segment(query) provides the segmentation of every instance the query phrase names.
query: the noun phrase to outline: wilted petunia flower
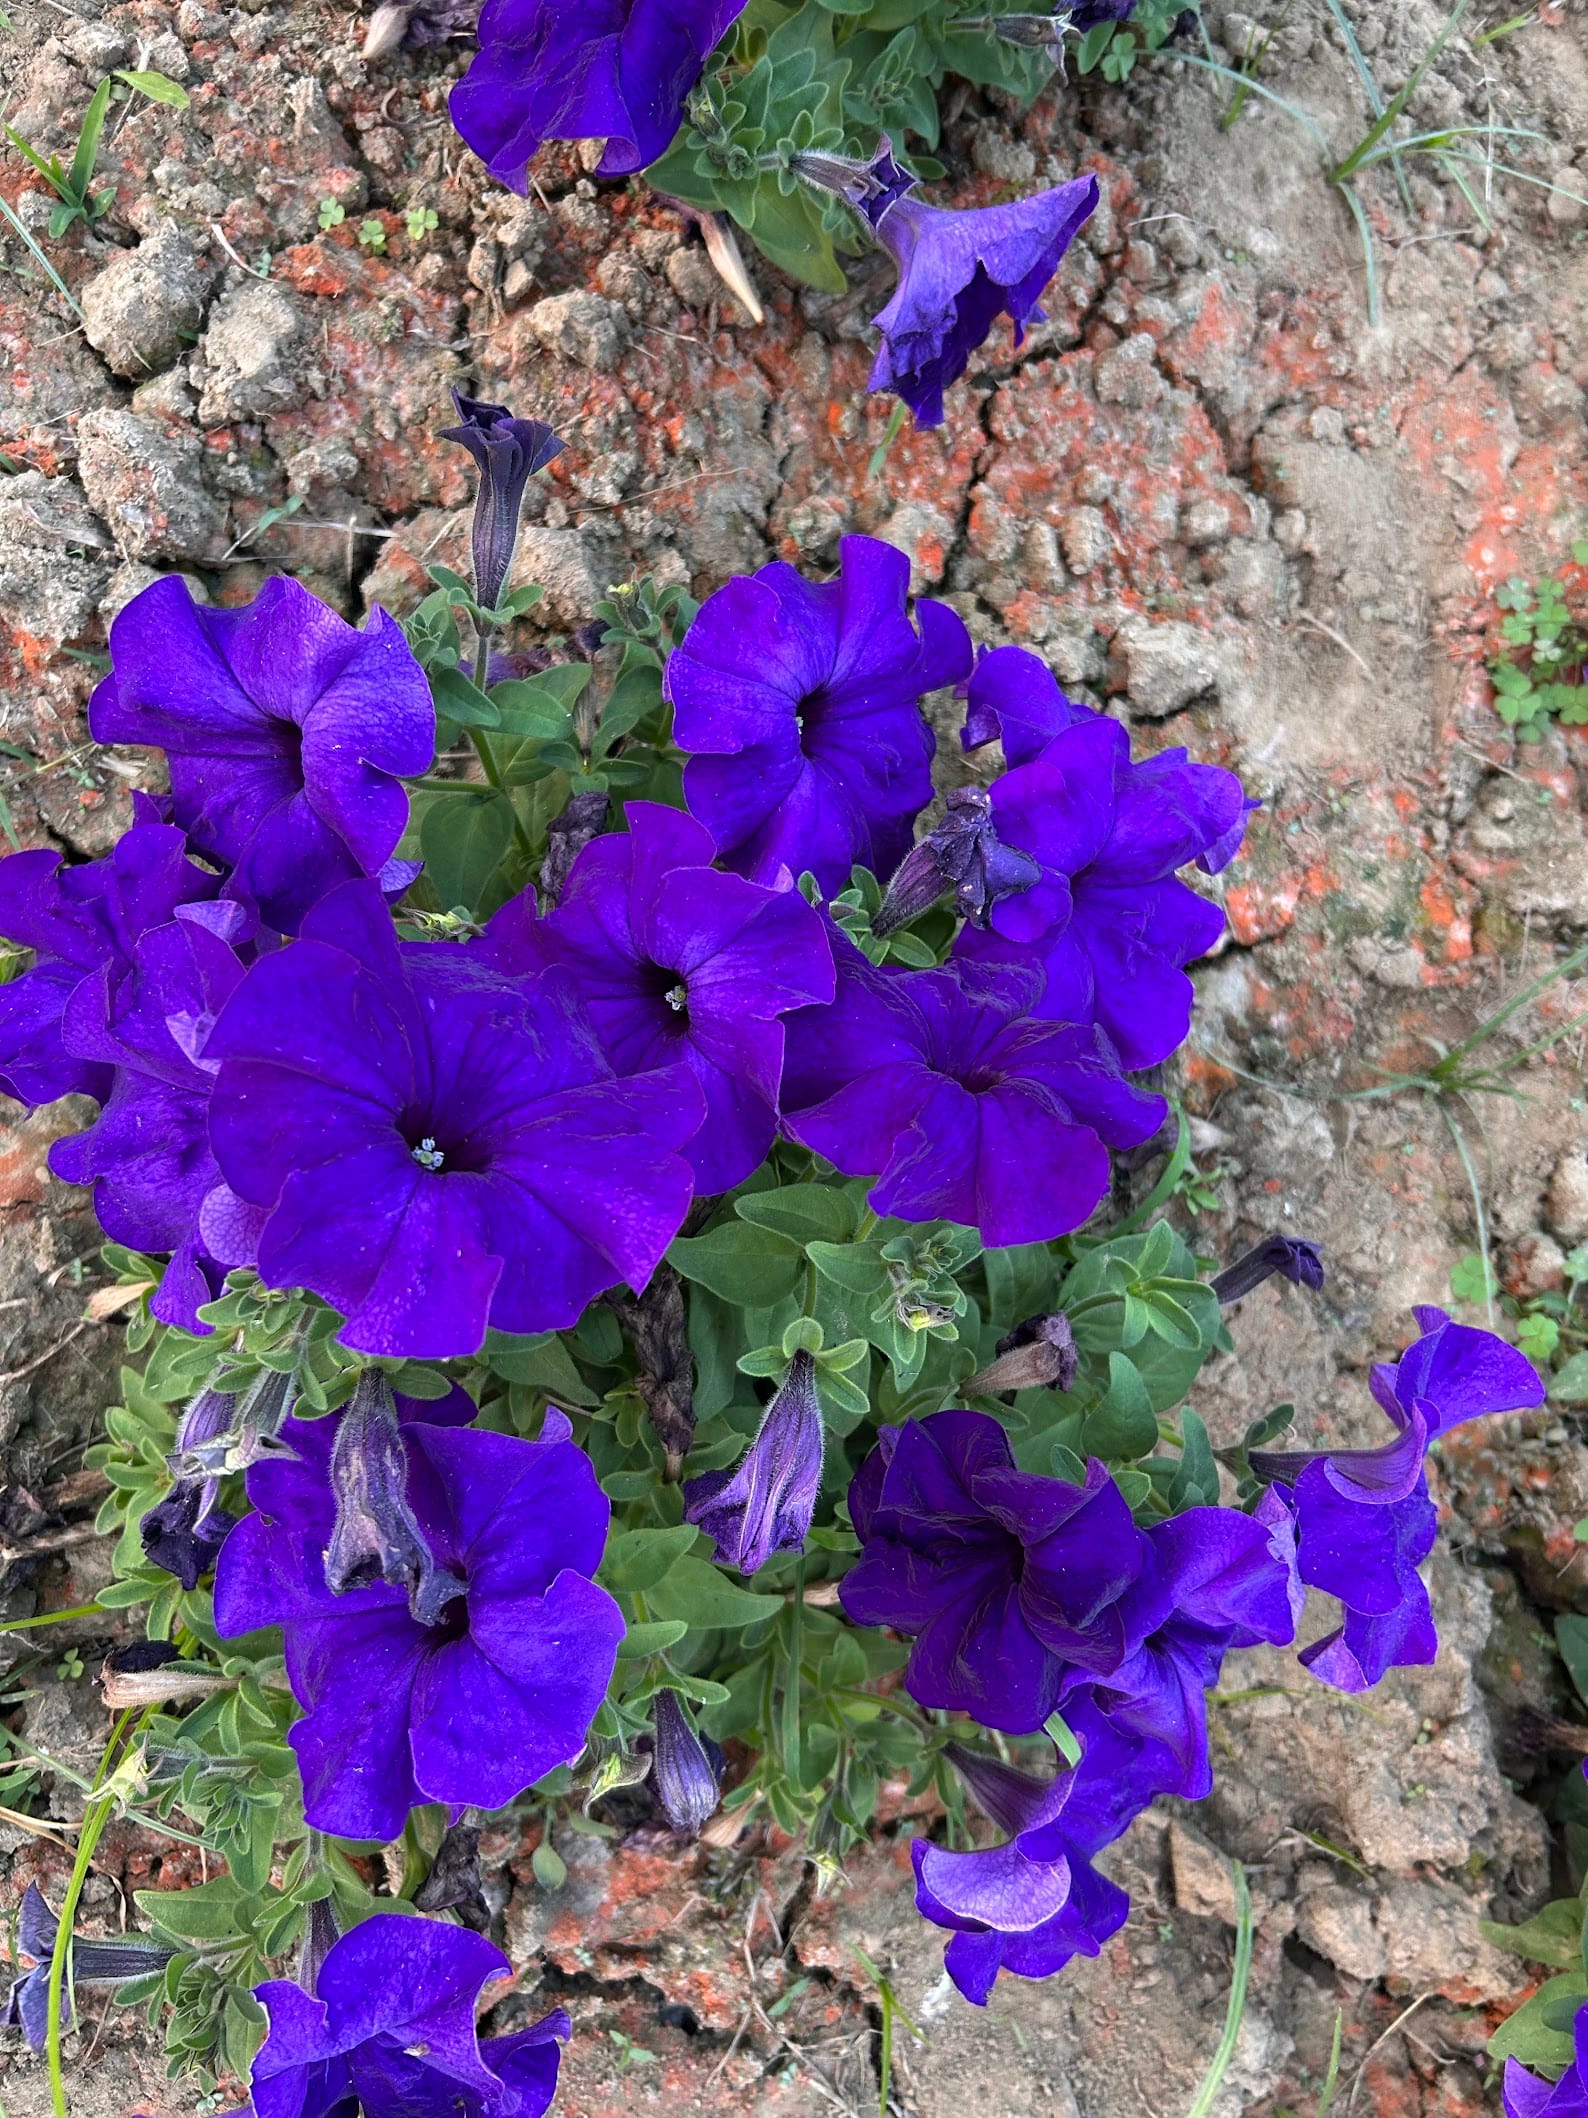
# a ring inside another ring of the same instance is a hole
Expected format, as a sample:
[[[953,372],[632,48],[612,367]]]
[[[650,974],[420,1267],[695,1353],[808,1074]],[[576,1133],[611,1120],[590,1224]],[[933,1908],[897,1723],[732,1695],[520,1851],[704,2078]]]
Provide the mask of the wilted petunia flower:
[[[35,953],[33,966],[0,988],[0,1090],[28,1104],[43,1104],[69,1093],[86,1093],[103,1102],[110,1092],[112,1072],[105,1062],[69,1051],[62,1041],[61,1020],[69,998],[85,978],[107,965],[125,966],[140,935],[171,920],[178,906],[215,898],[221,881],[189,860],[184,833],[160,821],[155,803],[141,793],[133,795],[135,822],[103,859],[69,866],[50,850],[29,850],[0,858],[0,936]]]
[[[641,1288],[679,1227],[694,1191],[689,1165],[677,1151],[700,1125],[704,1100],[687,1066],[616,1082],[561,973],[510,981],[461,944],[400,944],[375,887],[354,883],[334,893],[310,915],[303,939],[255,964],[227,1007],[208,1049],[222,1062],[210,1111],[210,1137],[227,1183],[265,1215],[257,1266],[267,1285],[308,1287],[345,1315],[344,1342],[363,1353],[429,1358],[476,1352],[488,1326],[523,1333],[572,1325],[592,1298],[622,1280]]]
[[[930,799],[934,738],[920,708],[923,695],[968,676],[973,655],[965,625],[949,606],[923,598],[914,605],[919,634],[907,617],[909,563],[904,553],[874,538],[844,537],[838,580],[815,586],[780,561],[729,582],[706,601],[668,663],[665,684],[674,709],[674,739],[690,756],[683,775],[687,805],[712,834],[725,865],[765,885],[809,869],[829,896],[847,886],[855,862],[889,875],[910,848],[913,821]]]
[[[1151,1137],[1163,1119],[1164,1102],[1126,1082],[1107,1035],[1093,1024],[1063,1025],[1029,1017],[1038,974],[1011,968],[970,988],[950,971],[915,971],[873,966],[835,930],[838,994],[831,1008],[805,1009],[789,1018],[782,1102],[784,1130],[849,1174],[879,1176],[868,1198],[875,1211],[911,1220],[949,1219],[978,1228],[989,1246],[1049,1240],[1080,1226],[1102,1198],[1109,1176],[1108,1146],[1129,1147]]]
[[[912,848],[891,877],[882,903],[872,922],[872,931],[879,936],[910,922],[952,890],[954,911],[975,926],[986,926],[996,905],[1008,897],[1028,891],[1042,878],[1039,864],[1027,854],[1004,844],[999,837],[989,794],[981,788],[967,787],[949,792],[942,821]]]
[[[0,2028],[20,2027],[32,2051],[43,2052],[47,2042],[49,1975],[59,1924],[35,1883],[28,1883],[18,1914],[16,1937],[19,1953],[34,1960],[33,1967],[12,1982],[0,2018]],[[120,1985],[164,1966],[176,1952],[159,1944],[122,1939],[111,1941],[74,1936],[70,1945],[70,1975],[61,1989],[61,2020],[64,2027],[72,2022],[72,1989]]]
[[[735,1565],[745,1574],[753,1574],[776,1552],[804,1549],[820,1487],[824,1434],[812,1355],[797,1351],[765,1413],[754,1442],[736,1470],[709,1473],[684,1482],[685,1520],[695,1523],[714,1539],[718,1563]]]
[[[694,1837],[718,1807],[723,1770],[723,1753],[713,1744],[708,1747],[691,1724],[675,1691],[664,1688],[654,1696],[652,1763],[649,1782],[653,1796],[670,1826],[676,1831]]]
[[[559,2009],[526,2030],[481,2041],[473,2017],[481,1988],[512,1973],[509,1960],[487,1940],[447,1923],[379,1912],[337,1939],[320,1963],[312,1991],[291,1980],[268,1980],[253,1990],[269,2021],[268,2037],[252,2063],[249,2085],[253,2118],[332,2118],[355,2109],[368,2118],[417,2118],[417,2113],[447,2113],[449,2118],[541,2118],[555,2096],[561,2044],[571,2033],[569,2017]]]
[[[523,495],[530,477],[553,461],[567,446],[545,422],[515,418],[506,407],[470,398],[454,387],[452,393],[460,424],[440,430],[442,437],[459,443],[474,457],[480,473],[472,524],[472,545],[476,599],[485,610],[495,609],[506,584],[518,538]]]
[[[793,1008],[832,999],[834,979],[825,922],[790,883],[771,889],[711,867],[716,851],[710,832],[686,814],[649,802],[629,803],[626,834],[604,833],[585,846],[570,871],[558,908],[537,921],[530,892],[509,903],[493,920],[480,952],[505,970],[534,972],[562,965],[570,976],[609,1062],[622,1077],[683,1063],[695,1074],[705,1097],[706,1122],[684,1149],[702,1194],[728,1190],[759,1166],[773,1142],[784,1049],[783,1015]]]
[[[338,1424],[330,1461],[330,1477],[335,1503],[335,1521],[325,1558],[325,1584],[338,1596],[378,1580],[406,1590],[411,1614],[423,1625],[442,1624],[446,1604],[466,1592],[464,1582],[438,1563],[407,1501],[409,1464],[391,1386],[379,1369],[360,1372],[352,1397]]]
[[[911,1844],[918,1910],[933,1923],[953,1931],[943,1957],[947,1973],[966,2000],[984,2006],[1001,1969],[1032,1980],[1053,1975],[1078,1954],[1094,1956],[1129,1915],[1127,1893],[1097,1871],[1067,1827],[1066,1807],[1078,1775],[1062,1770],[1046,1782],[955,1743],[944,1752],[983,1809],[1008,1836],[1005,1844],[980,1850],[954,1851],[918,1837]]]
[[[608,177],[633,173],[659,157],[669,147],[709,53],[744,8],[745,0],[603,0],[599,6],[568,5],[566,0],[487,0],[479,21],[479,53],[450,97],[450,115],[459,134],[500,181],[521,194],[527,190],[527,164],[546,140],[601,139],[607,143],[596,173]]]
[[[1223,1306],[1235,1303],[1270,1278],[1277,1275],[1315,1292],[1323,1289],[1325,1275],[1322,1257],[1316,1244],[1274,1232],[1214,1277],[1210,1285]]]
[[[1578,2007],[1573,2024],[1574,2056],[1564,2074],[1553,2084],[1532,2074],[1515,2058],[1507,2057],[1503,2082],[1503,2118],[1588,2118],[1588,2003]]]
[[[1028,322],[1044,320],[1038,301],[1082,225],[1097,207],[1097,178],[1088,176],[1006,205],[949,212],[910,196],[915,180],[896,160],[886,135],[869,165],[818,154],[796,154],[792,165],[810,181],[843,196],[863,215],[898,267],[899,282],[892,299],[874,320],[883,340],[868,382],[872,390],[892,390],[908,404],[919,426],[942,423],[944,391],[963,374],[1000,313],[1009,314],[1017,348]]]
[[[611,1509],[561,1413],[549,1413],[540,1442],[432,1422],[436,1406],[420,1405],[400,1425],[409,1465],[407,1504],[433,1564],[462,1585],[426,1622],[411,1613],[406,1588],[377,1581],[338,1594],[327,1582],[326,1559],[338,1518],[331,1473],[335,1419],[295,1423],[286,1430],[297,1459],[263,1461],[248,1474],[248,1494],[258,1513],[244,1518],[221,1553],[215,1588],[216,1625],[224,1638],[276,1623],[285,1629],[288,1678],[305,1712],[289,1732],[303,1779],[305,1816],[315,1828],[357,1838],[389,1839],[399,1834],[411,1807],[429,1801],[500,1808],[548,1771],[578,1755],[611,1673],[624,1623],[614,1601],[591,1580],[602,1554]]]
[[[159,746],[169,757],[174,817],[200,855],[230,869],[227,893],[255,906],[267,926],[295,933],[309,907],[339,883],[359,875],[377,876],[393,854],[408,820],[408,797],[397,776],[423,774],[432,760],[436,720],[429,687],[395,620],[378,608],[359,631],[291,579],[273,577],[244,609],[196,606],[180,575],[153,582],[119,612],[110,629],[111,672],[96,688],[88,710],[96,741]]]

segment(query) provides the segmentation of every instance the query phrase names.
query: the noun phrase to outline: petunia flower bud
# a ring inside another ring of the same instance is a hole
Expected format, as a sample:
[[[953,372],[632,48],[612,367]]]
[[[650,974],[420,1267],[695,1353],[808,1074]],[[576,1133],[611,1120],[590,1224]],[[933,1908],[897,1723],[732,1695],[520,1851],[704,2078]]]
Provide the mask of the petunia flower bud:
[[[1072,1388],[1079,1371],[1079,1356],[1067,1317],[1060,1312],[1028,1319],[997,1343],[997,1358],[965,1384],[966,1394],[985,1395],[1036,1387],[1051,1387],[1065,1392]]]
[[[1315,1292],[1322,1289],[1326,1277],[1319,1247],[1309,1241],[1275,1233],[1268,1236],[1214,1278],[1210,1284],[1222,1305],[1232,1305],[1275,1274]]]
[[[715,1540],[717,1560],[753,1575],[774,1552],[804,1549],[821,1481],[824,1436],[814,1360],[803,1350],[795,1355],[765,1414],[754,1442],[734,1473],[716,1472],[684,1482],[685,1519],[698,1525]]]
[[[464,1592],[464,1583],[436,1563],[407,1499],[408,1458],[390,1386],[381,1371],[368,1368],[360,1373],[351,1401],[338,1426],[331,1457],[331,1483],[336,1499],[335,1523],[325,1560],[325,1580],[334,1595],[381,1580],[408,1589],[410,1614],[423,1625],[439,1624],[446,1604]]]
[[[480,474],[473,520],[472,536],[476,599],[485,610],[495,609],[506,583],[517,541],[523,495],[530,476],[553,461],[566,445],[543,421],[515,419],[506,407],[470,398],[454,388],[452,394],[461,424],[442,429],[441,434],[467,448],[479,466]]]
[[[992,906],[1002,898],[1027,890],[1041,878],[1041,866],[1030,856],[1001,842],[995,826],[991,798],[982,788],[965,787],[948,794],[944,819],[913,848],[895,872],[873,924],[873,932],[881,936],[917,917],[947,891],[952,889],[956,912],[977,927],[986,927]]]
[[[675,1692],[668,1689],[656,1693],[653,1706],[654,1748],[650,1784],[654,1796],[669,1824],[678,1832],[695,1837],[718,1806],[723,1769],[722,1754],[714,1744],[708,1748],[692,1725]]]
[[[175,1645],[169,1641],[143,1640],[109,1652],[100,1669],[99,1682],[105,1706],[112,1711],[163,1703],[186,1703],[230,1688],[232,1681],[214,1670],[199,1669],[183,1662]]]

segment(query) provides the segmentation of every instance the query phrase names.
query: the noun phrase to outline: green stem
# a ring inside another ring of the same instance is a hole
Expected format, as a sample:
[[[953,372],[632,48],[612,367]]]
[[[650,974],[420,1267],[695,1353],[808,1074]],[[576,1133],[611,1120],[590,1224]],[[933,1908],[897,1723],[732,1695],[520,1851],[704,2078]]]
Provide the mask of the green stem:
[[[1222,2039],[1186,2118],[1209,2118],[1234,2052],[1244,2015],[1253,1948],[1253,1922],[1251,1900],[1244,1867],[1238,1859],[1230,1862],[1236,1901],[1236,1945],[1231,1989]]]
[[[66,1980],[75,1915],[99,1839],[117,1804],[114,1793],[88,1805],[78,1842],[74,1863],[60,1910],[49,1970],[46,2049],[51,2100],[55,2118],[69,2118],[64,2086],[61,2044],[61,2001]],[[147,1722],[153,1709],[145,1708],[140,1715],[130,1708],[119,1717],[101,1762],[101,1777],[135,1723]]]
[[[103,1609],[95,1603],[0,1623],[0,1635],[85,1617],[103,1617]]]
[[[1355,174],[1400,116],[1469,9],[1472,0],[1459,0],[1452,14],[1408,81],[1391,101],[1358,145],[1328,172],[1330,182],[1343,186]]]

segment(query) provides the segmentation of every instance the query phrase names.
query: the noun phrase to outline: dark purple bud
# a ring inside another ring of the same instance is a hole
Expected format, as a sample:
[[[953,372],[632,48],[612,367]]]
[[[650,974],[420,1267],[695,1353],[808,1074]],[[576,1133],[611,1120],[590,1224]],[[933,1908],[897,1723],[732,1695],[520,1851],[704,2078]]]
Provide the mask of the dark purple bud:
[[[949,889],[953,892],[956,912],[976,927],[986,928],[992,907],[1003,898],[1028,890],[1041,878],[1041,867],[1029,855],[1003,843],[997,833],[990,796],[982,788],[966,787],[949,793],[943,820],[914,847],[897,869],[873,924],[873,931],[880,936],[917,917]]]
[[[1079,1371],[1079,1356],[1067,1317],[1061,1312],[1028,1319],[996,1343],[997,1358],[964,1385],[968,1394],[989,1395],[1035,1387],[1047,1387],[1065,1391],[1072,1389]]]
[[[796,152],[789,158],[792,170],[815,187],[836,194],[861,213],[875,230],[888,210],[917,186],[919,180],[895,158],[889,137],[884,135],[874,156],[864,161],[821,152]]]
[[[407,1588],[411,1615],[427,1627],[439,1624],[446,1604],[464,1592],[464,1583],[436,1563],[407,1499],[409,1464],[390,1386],[381,1371],[367,1368],[359,1375],[352,1398],[339,1423],[332,1450],[331,1481],[336,1498],[335,1524],[325,1559],[325,1580],[334,1595],[380,1580]]]
[[[0,2019],[0,2028],[21,2028],[32,2051],[42,2052],[47,2044],[49,1972],[59,1924],[35,1884],[29,1883],[19,1908],[16,1939],[18,1955],[34,1959],[33,1968],[12,1983]],[[120,1984],[163,1967],[176,1952],[153,1942],[107,1941],[73,1938],[69,1954],[70,1976],[61,1991],[61,2019],[64,2027],[72,2021],[71,1988]]]
[[[1060,1812],[1070,1788],[1071,1775],[1061,1770],[1054,1777],[1044,1781],[1014,1768],[994,1756],[951,1742],[945,1746],[944,1754],[985,1814],[1012,1838],[1051,1822]]]
[[[1314,1243],[1274,1233],[1264,1239],[1214,1278],[1211,1285],[1221,1305],[1232,1305],[1275,1274],[1315,1292],[1324,1287],[1325,1275],[1321,1252]]]
[[[463,1913],[466,1925],[489,1924],[489,1912],[484,1900],[479,1853],[480,1830],[475,1826],[460,1823],[447,1829],[427,1876],[414,1894],[415,1909],[428,1914],[450,1909]]]
[[[608,796],[603,790],[593,789],[573,795],[561,813],[549,822],[547,853],[540,871],[541,910],[553,910],[560,899],[574,861],[586,845],[606,829],[609,804]]]
[[[297,1394],[293,1374],[266,1369],[239,1395],[207,1389],[189,1405],[182,1418],[167,1465],[177,1479],[203,1478],[213,1481],[228,1473],[245,1471],[267,1454],[280,1453],[279,1434]]]
[[[506,583],[518,537],[520,509],[528,478],[560,455],[566,445],[545,422],[515,419],[506,407],[469,398],[455,388],[452,393],[461,424],[441,430],[442,437],[456,441],[472,453],[480,469],[472,532],[476,599],[485,610],[495,609]]]
[[[656,1802],[674,1831],[695,1837],[718,1806],[723,1768],[722,1753],[713,1745],[708,1749],[685,1713],[676,1693],[669,1689],[657,1692],[653,1704],[654,1749],[650,1785]]]
[[[717,1561],[753,1575],[774,1552],[804,1549],[821,1481],[824,1436],[814,1361],[806,1351],[797,1352],[765,1414],[754,1442],[734,1473],[718,1472],[684,1482],[685,1516],[715,1540]]]
[[[332,1900],[327,1897],[311,1901],[308,1907],[299,1951],[298,1982],[309,1995],[315,1995],[321,1966],[341,1935]]]
[[[201,1577],[212,1567],[236,1518],[215,1503],[219,1482],[211,1477],[178,1479],[163,1500],[140,1518],[140,1537],[146,1558],[156,1567],[173,1575],[185,1591],[195,1590]]]

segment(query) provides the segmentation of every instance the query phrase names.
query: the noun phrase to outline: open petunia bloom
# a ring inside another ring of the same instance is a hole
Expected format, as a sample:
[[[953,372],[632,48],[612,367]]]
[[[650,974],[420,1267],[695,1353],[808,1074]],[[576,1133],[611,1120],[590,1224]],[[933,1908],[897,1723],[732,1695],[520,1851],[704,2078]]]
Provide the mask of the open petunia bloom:
[[[1054,1974],[1079,1953],[1094,1956],[1125,1921],[1130,1907],[1126,1893],[1096,1870],[1066,1826],[1066,1806],[1078,1776],[1062,1770],[1044,1782],[988,1756],[952,1743],[945,1753],[981,1807],[1007,1835],[1006,1843],[981,1850],[953,1851],[917,1837],[911,1844],[918,1911],[931,1922],[952,1931],[944,1956],[945,1968],[963,1997],[984,2006],[1001,1969],[1032,1980]]]
[[[1574,2057],[1561,2078],[1553,2084],[1533,2074],[1513,2057],[1506,2060],[1502,2090],[1504,2118],[1588,2118],[1588,2004],[1578,2009],[1573,2025]]]
[[[868,1200],[876,1212],[913,1220],[949,1219],[978,1228],[989,1246],[1050,1240],[1084,1223],[1103,1196],[1109,1175],[1109,1150],[1149,1140],[1163,1120],[1164,1101],[1127,1083],[1107,1034],[1091,1023],[1058,1024],[1029,1016],[1040,973],[1011,964],[969,985],[949,971],[917,971],[873,966],[835,930],[836,998],[831,1007],[802,1010],[789,1018],[782,1100],[784,1129],[849,1175],[878,1175]]]
[[[411,1807],[433,1801],[498,1808],[579,1752],[607,1686],[624,1628],[617,1604],[591,1580],[602,1555],[611,1508],[562,1414],[549,1413],[539,1442],[434,1421],[436,1406],[409,1406],[399,1428],[408,1471],[405,1507],[427,1557],[426,1580],[449,1576],[453,1592],[426,1602],[416,1617],[406,1584],[377,1579],[338,1591],[327,1578],[340,1507],[331,1469],[339,1420],[293,1421],[283,1433],[295,1455],[262,1460],[248,1474],[248,1495],[258,1512],[243,1519],[222,1549],[215,1582],[216,1625],[224,1638],[278,1623],[284,1630],[288,1678],[304,1712],[289,1733],[303,1780],[305,1817],[315,1828],[355,1838],[389,1839],[399,1835]]]
[[[930,800],[934,738],[920,708],[924,695],[969,676],[973,655],[965,625],[949,606],[923,598],[915,604],[916,631],[907,614],[909,563],[904,553],[874,538],[844,537],[838,579],[814,586],[781,561],[730,581],[705,602],[667,666],[666,687],[674,709],[674,739],[689,754],[683,784],[689,809],[709,830],[727,867],[766,885],[811,870],[828,896],[846,888],[856,862],[887,876],[909,850],[914,819]]]
[[[682,1063],[693,1072],[705,1096],[706,1122],[685,1149],[701,1193],[719,1193],[742,1181],[762,1162],[774,1139],[784,1051],[783,1015],[790,1009],[832,999],[834,977],[825,923],[790,884],[774,889],[714,869],[712,835],[691,817],[653,803],[628,804],[626,834],[604,833],[590,842],[573,863],[556,910],[536,920],[531,892],[512,901],[494,918],[481,951],[509,972],[566,968],[610,1064],[622,1077]]]
[[[317,900],[346,879],[380,875],[406,827],[409,800],[398,776],[424,773],[434,752],[435,718],[429,687],[395,620],[377,608],[364,630],[354,628],[292,579],[273,577],[244,609],[197,606],[180,575],[157,580],[126,605],[110,627],[111,670],[90,699],[90,729],[98,742],[156,745],[168,754],[174,816],[198,854],[230,870],[226,893],[254,907],[268,926],[292,934]]]
[[[416,2118],[432,2112],[454,2118],[541,2118],[555,2096],[561,2045],[572,2032],[567,2013],[558,2009],[524,2031],[479,2040],[474,2012],[483,1987],[512,1973],[508,1958],[481,1936],[439,1921],[378,1912],[331,1943],[308,1988],[294,1980],[269,1980],[253,1989],[267,2016],[268,2034],[249,2071],[252,2118],[343,2118],[355,2110],[367,2118]]]
[[[35,953],[34,965],[0,989],[0,1090],[30,1104],[42,1104],[69,1093],[86,1093],[103,1102],[111,1089],[112,1069],[103,1059],[69,1050],[62,1039],[62,1019],[69,999],[85,978],[108,965],[125,966],[140,935],[171,920],[179,907],[215,898],[221,881],[190,860],[184,833],[161,821],[155,802],[143,794],[134,795],[135,820],[105,858],[72,867],[48,850],[30,850],[0,858],[0,936]]]
[[[658,158],[670,144],[710,51],[743,10],[743,0],[584,0],[487,0],[479,19],[479,53],[449,99],[454,127],[497,179],[519,193],[527,191],[527,164],[546,140],[601,139],[606,145],[596,173],[605,177],[631,174]]]
[[[461,944],[400,944],[376,887],[353,883],[334,893],[309,916],[304,938],[256,963],[226,1008],[207,1050],[220,1061],[209,1131],[223,1176],[237,1195],[264,1215],[257,1266],[267,1285],[310,1288],[345,1315],[344,1343],[368,1353],[429,1358],[477,1351],[488,1324],[517,1333],[572,1326],[592,1298],[621,1282],[642,1288],[678,1229],[694,1191],[690,1166],[679,1151],[701,1125],[704,1098],[687,1065],[615,1081],[562,973],[510,980]]]
[[[824,1435],[814,1362],[809,1352],[797,1351],[765,1413],[755,1439],[736,1470],[712,1472],[684,1482],[685,1518],[713,1537],[717,1562],[736,1566],[746,1575],[755,1573],[775,1552],[804,1550],[821,1483]]]

